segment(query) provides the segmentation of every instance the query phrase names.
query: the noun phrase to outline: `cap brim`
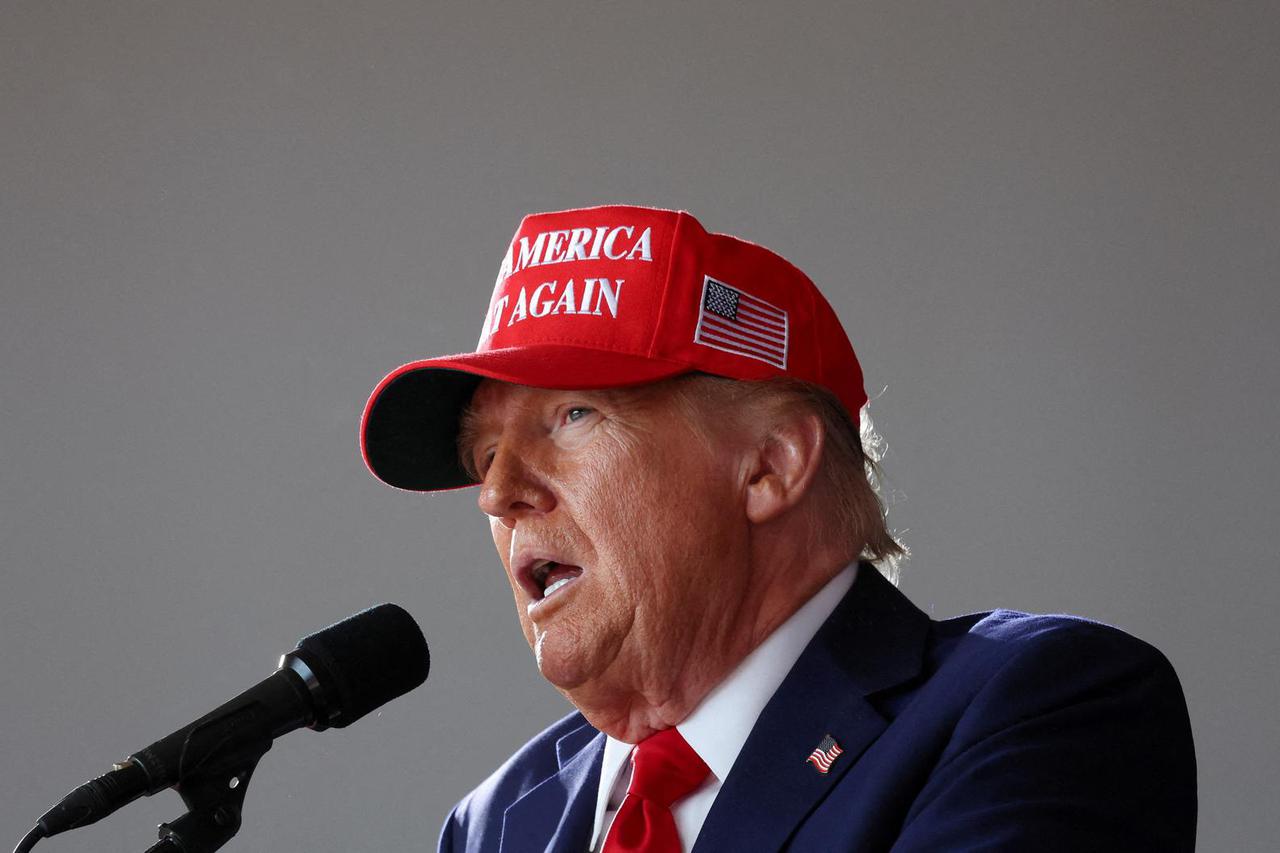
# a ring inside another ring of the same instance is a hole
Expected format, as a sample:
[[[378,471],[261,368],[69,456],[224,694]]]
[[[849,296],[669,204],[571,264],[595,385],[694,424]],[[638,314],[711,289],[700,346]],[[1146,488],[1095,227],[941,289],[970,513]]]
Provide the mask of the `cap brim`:
[[[404,364],[380,381],[366,404],[361,423],[361,447],[364,461],[375,476],[392,486],[410,491],[431,491],[459,488],[476,484],[459,463],[457,445],[460,418],[478,384],[486,378],[528,386],[553,389],[596,389],[643,384],[690,372],[687,364],[642,356],[563,345],[539,345],[446,356]]]

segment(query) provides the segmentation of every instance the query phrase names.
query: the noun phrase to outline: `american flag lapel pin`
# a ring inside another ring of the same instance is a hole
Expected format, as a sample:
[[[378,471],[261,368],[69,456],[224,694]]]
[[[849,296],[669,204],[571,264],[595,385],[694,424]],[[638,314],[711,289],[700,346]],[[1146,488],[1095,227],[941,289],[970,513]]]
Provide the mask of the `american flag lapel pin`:
[[[835,761],[844,751],[831,735],[827,734],[819,744],[812,752],[807,759],[821,775],[826,775]]]

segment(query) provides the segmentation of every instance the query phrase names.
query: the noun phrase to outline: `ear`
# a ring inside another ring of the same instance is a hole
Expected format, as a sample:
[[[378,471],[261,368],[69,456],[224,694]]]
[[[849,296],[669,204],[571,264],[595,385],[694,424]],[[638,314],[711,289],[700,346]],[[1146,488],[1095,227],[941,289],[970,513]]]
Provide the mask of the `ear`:
[[[747,481],[746,510],[749,520],[757,525],[768,522],[795,506],[809,490],[816,476],[825,441],[825,431],[818,415],[810,412],[801,412],[785,419],[780,419],[763,435]]]

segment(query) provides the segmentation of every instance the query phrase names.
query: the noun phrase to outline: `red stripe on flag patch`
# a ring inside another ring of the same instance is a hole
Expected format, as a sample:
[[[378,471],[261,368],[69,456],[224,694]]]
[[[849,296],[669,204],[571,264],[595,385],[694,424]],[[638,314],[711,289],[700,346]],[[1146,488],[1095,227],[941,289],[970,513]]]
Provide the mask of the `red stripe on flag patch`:
[[[813,751],[806,760],[813,765],[819,773],[826,775],[835,761],[843,752],[835,739],[828,734],[823,740]]]

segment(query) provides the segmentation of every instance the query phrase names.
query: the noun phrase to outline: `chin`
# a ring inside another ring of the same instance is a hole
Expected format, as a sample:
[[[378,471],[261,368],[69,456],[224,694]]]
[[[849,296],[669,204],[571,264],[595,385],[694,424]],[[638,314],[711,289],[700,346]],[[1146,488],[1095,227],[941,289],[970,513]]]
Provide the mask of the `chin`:
[[[571,640],[566,643],[563,638],[555,639],[550,632],[539,636],[533,650],[542,677],[561,691],[571,691],[584,683],[588,676],[586,664],[575,651],[576,643]]]

